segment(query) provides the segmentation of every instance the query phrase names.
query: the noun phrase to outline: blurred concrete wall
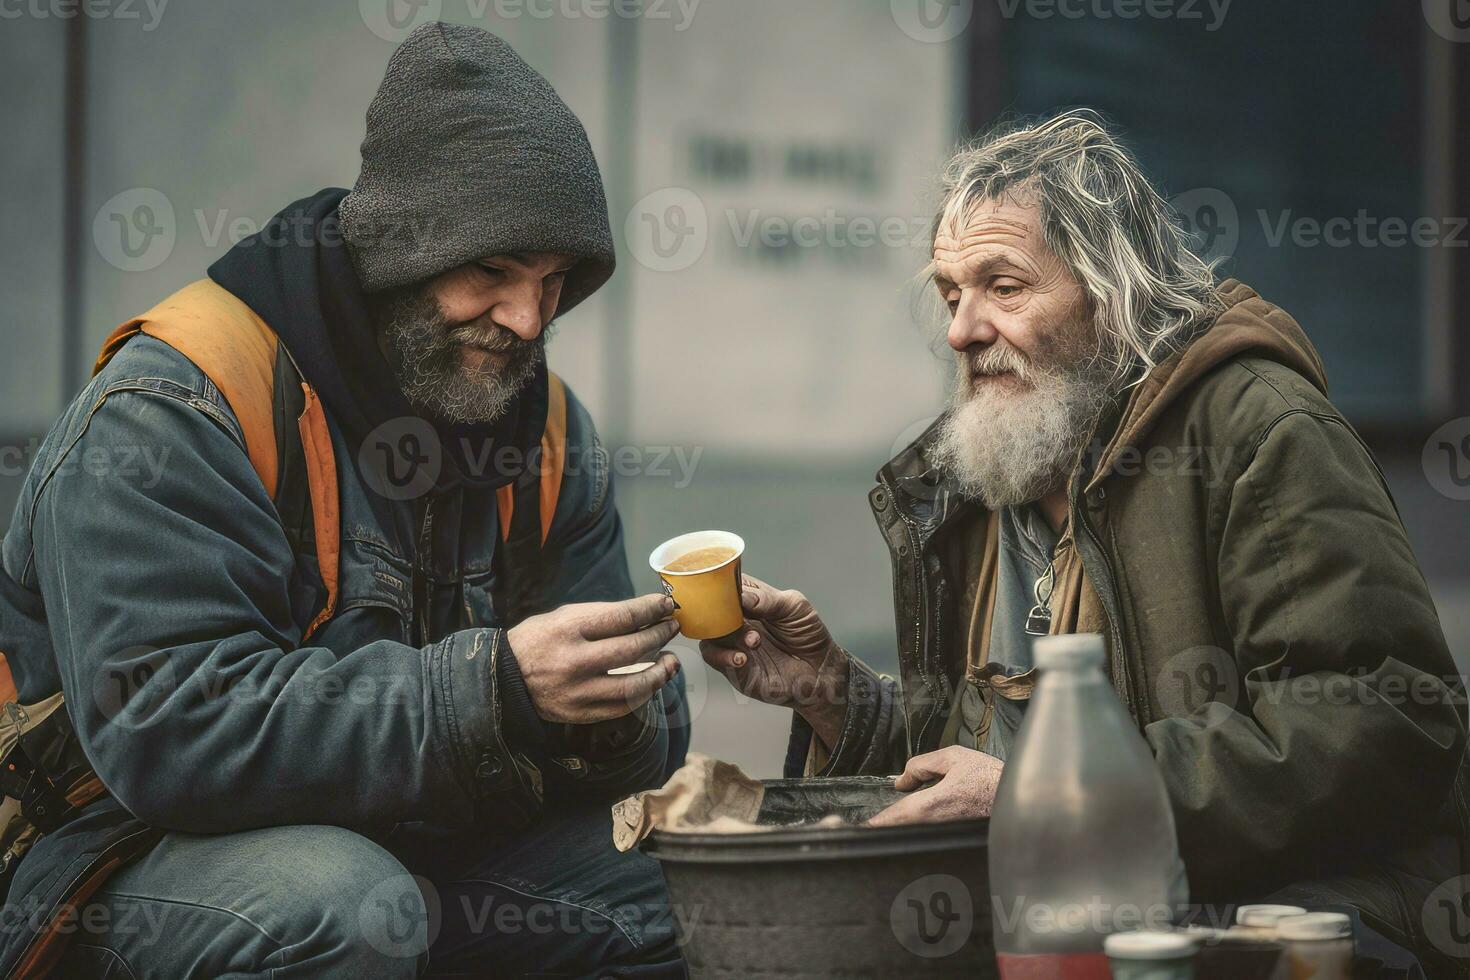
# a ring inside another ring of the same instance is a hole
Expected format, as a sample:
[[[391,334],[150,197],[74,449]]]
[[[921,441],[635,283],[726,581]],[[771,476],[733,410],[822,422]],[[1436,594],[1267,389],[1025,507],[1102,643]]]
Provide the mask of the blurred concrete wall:
[[[0,341],[7,356],[0,357],[0,438],[8,452],[1,462],[0,483],[13,484],[24,467],[22,456],[14,451],[25,446],[27,436],[44,431],[61,404],[62,203],[64,24],[56,20],[6,21],[0,32],[0,114],[0,132],[7,134],[0,162],[0,292],[6,309],[0,315]]]

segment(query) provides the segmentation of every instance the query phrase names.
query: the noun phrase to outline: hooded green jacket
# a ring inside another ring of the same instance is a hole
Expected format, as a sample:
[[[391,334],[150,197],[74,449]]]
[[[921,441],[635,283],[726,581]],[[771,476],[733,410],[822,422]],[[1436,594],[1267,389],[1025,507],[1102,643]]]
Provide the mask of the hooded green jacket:
[[[1226,309],[1184,349],[1159,365],[1101,425],[1070,486],[1070,519],[1083,565],[1106,611],[1112,685],[1142,729],[1164,774],[1195,899],[1214,903],[1264,895],[1295,882],[1345,875],[1373,877],[1375,888],[1347,893],[1371,921],[1411,947],[1425,948],[1421,908],[1443,878],[1442,864],[1415,862],[1404,853],[1439,846],[1464,872],[1466,793],[1460,774],[1466,743],[1465,694],[1431,599],[1381,472],[1363,442],[1329,401],[1322,362],[1295,320],[1234,279],[1218,287]],[[891,551],[902,684],[853,661],[845,727],[820,774],[896,773],[909,755],[937,749],[965,663],[962,584],[946,575],[959,526],[979,507],[955,494],[930,457],[933,428],[881,470],[869,501]],[[811,735],[798,718],[787,769],[801,769]]]

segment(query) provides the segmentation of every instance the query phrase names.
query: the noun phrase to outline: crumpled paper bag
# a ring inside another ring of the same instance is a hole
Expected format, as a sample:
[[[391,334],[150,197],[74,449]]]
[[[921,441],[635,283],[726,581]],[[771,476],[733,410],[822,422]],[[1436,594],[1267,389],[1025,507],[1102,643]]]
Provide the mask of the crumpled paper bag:
[[[661,788],[641,792],[617,803],[612,807],[613,839],[618,851],[629,851],[655,829],[725,833],[748,832],[760,829],[754,824],[765,793],[761,782],[745,775],[739,767],[698,753],[690,753],[685,764]]]

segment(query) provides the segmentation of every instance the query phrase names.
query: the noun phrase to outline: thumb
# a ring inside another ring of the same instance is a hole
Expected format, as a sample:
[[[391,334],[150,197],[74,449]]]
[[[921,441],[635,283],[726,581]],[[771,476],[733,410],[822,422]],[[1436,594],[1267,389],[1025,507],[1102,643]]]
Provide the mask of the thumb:
[[[868,825],[874,827],[886,827],[925,822],[930,808],[930,790],[913,794],[897,801],[870,819]]]
[[[947,748],[913,757],[909,759],[902,774],[895,781],[895,788],[906,792],[918,789],[931,780],[945,776],[956,763],[965,749],[953,746]]]
[[[745,576],[745,589],[742,596],[742,605],[749,618],[777,624],[799,618],[809,607],[804,595],[799,592],[787,590],[779,590],[759,580]]]

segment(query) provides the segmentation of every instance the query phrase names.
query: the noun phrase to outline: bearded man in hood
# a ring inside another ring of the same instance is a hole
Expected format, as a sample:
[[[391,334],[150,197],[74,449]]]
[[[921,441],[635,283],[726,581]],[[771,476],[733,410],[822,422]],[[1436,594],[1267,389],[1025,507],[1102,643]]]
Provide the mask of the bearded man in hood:
[[[795,708],[788,775],[896,774],[909,796],[874,819],[878,825],[987,816],[1033,686],[1032,637],[1092,631],[1106,637],[1112,685],[1152,747],[1172,801],[1182,854],[1196,902],[1276,901],[1356,907],[1365,925],[1418,954],[1434,976],[1461,975],[1467,962],[1435,899],[1466,879],[1465,693],[1387,487],[1366,446],[1329,401],[1322,363],[1296,321],[1237,280],[1217,283],[1129,152],[1094,114],[1082,111],[1003,129],[955,156],[944,175],[945,199],[935,224],[931,280],[947,311],[958,376],[949,412],[881,471],[869,502],[892,553],[901,681],[877,674],[840,648],[803,595],[746,579],[747,628],[702,650],[747,695]],[[1465,907],[1463,886],[1445,907]]]
[[[10,976],[364,977],[564,975],[683,976],[661,875],[652,858],[613,851],[609,802],[661,782],[682,763],[689,736],[676,657],[659,652],[677,631],[666,596],[634,598],[605,459],[589,413],[546,367],[549,324],[595,292],[613,274],[614,253],[601,177],[582,125],[549,85],[497,37],[475,28],[428,24],[399,46],[370,108],[355,189],[324,191],[290,206],[191,285],[113,333],[91,383],[58,421],[37,457],[4,543],[0,590],[0,645],[13,686],[3,699],[24,740],[5,760],[24,768],[24,833],[4,835],[9,914],[0,925],[0,973]],[[139,448],[167,462],[158,480],[75,462]]]

